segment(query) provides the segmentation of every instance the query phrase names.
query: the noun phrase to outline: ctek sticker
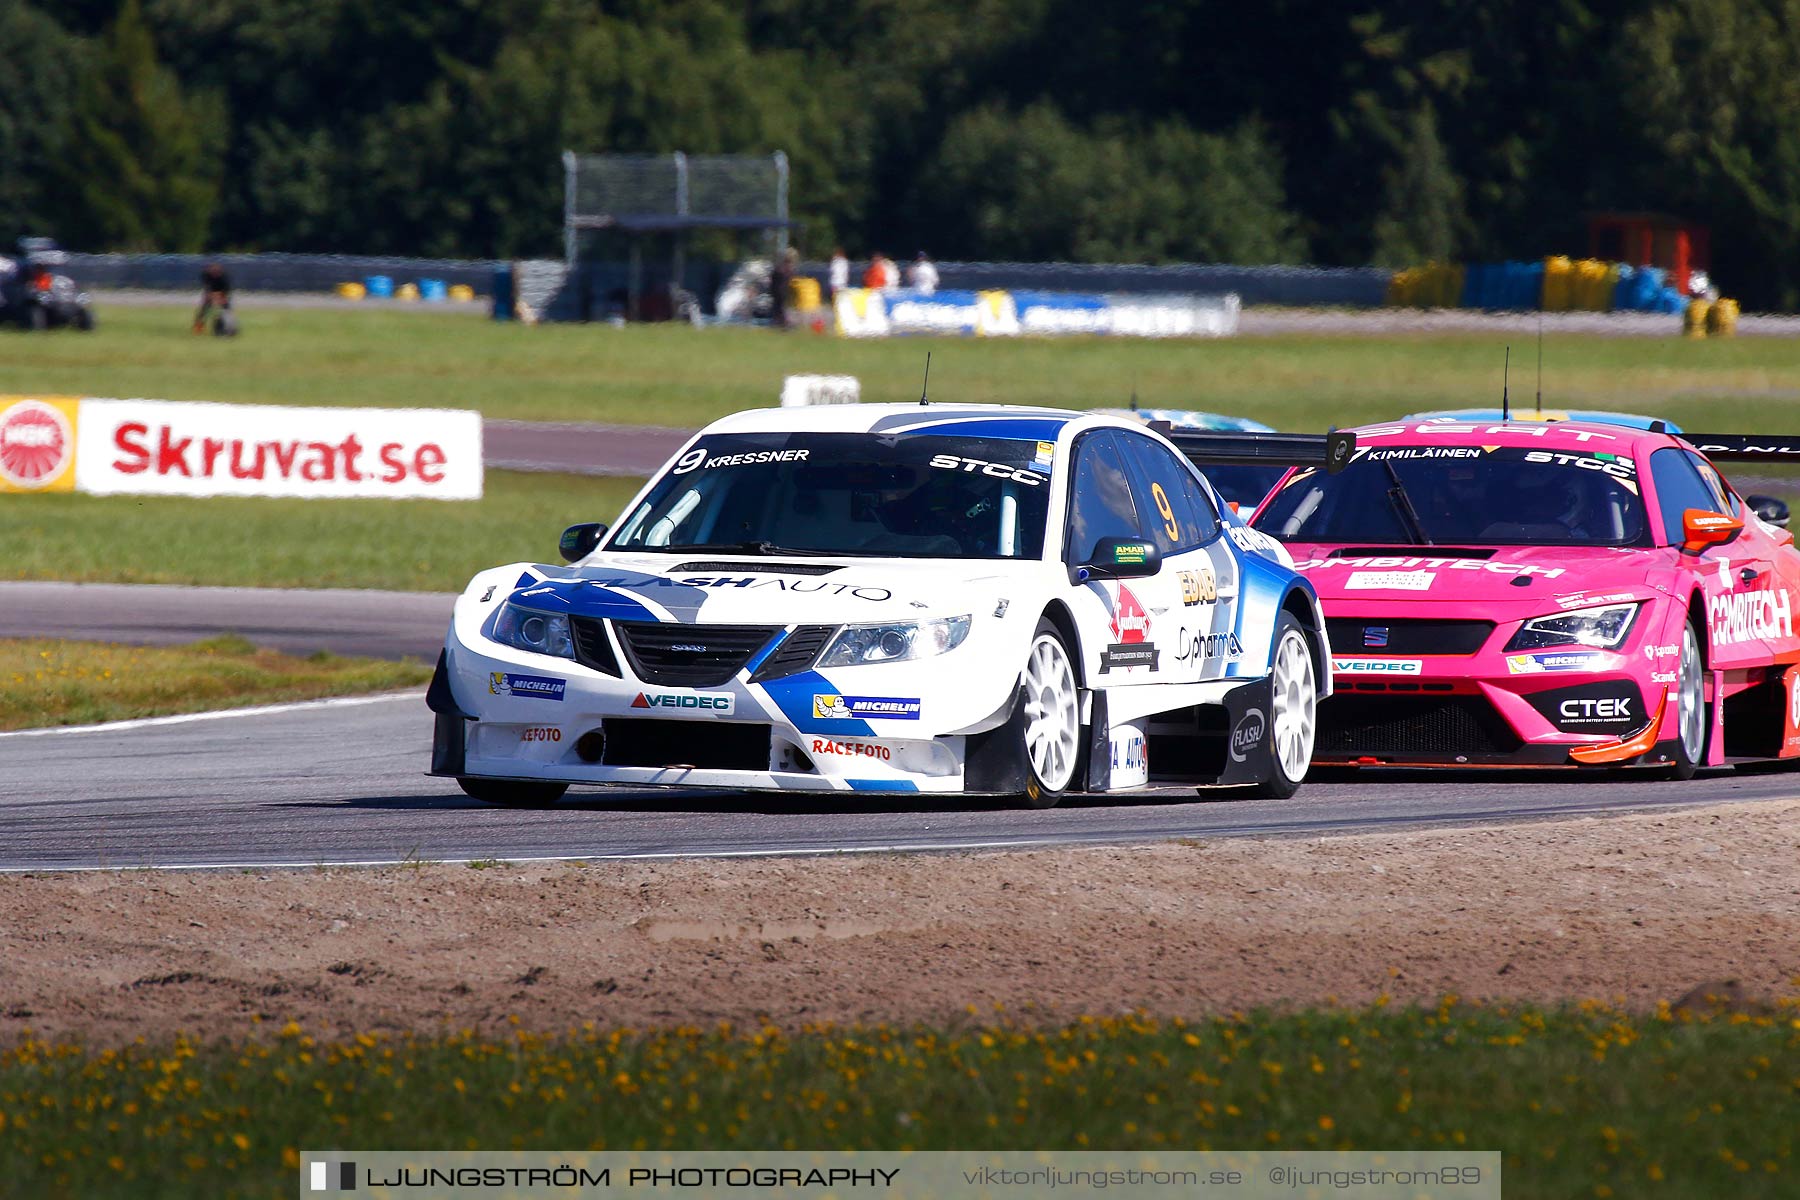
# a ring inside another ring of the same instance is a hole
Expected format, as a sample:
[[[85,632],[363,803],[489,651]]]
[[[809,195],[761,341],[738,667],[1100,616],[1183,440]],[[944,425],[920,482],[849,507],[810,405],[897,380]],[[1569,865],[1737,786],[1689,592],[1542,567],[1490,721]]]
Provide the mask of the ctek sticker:
[[[729,693],[668,693],[644,691],[638,693],[629,706],[634,709],[671,709],[729,714],[734,711],[734,696]]]
[[[1635,684],[1625,681],[1600,681],[1594,683],[1530,694],[1524,698],[1560,731],[1572,733],[1620,733],[1644,724],[1641,696]]]
[[[814,694],[813,699],[813,716],[819,719],[847,719],[916,720],[920,718],[922,703],[918,698],[907,698]]]
[[[1332,663],[1334,672],[1340,674],[1363,674],[1416,675],[1421,673],[1423,664],[1421,659],[1388,659],[1353,657],[1334,657]]]
[[[1394,590],[1425,591],[1431,588],[1435,575],[1432,571],[1361,571],[1352,571],[1344,585],[1346,590]]]
[[[494,695],[547,699],[560,702],[565,698],[566,680],[556,678],[500,672],[490,672],[489,692]]]
[[[1607,656],[1601,653],[1561,652],[1510,655],[1506,657],[1509,674],[1531,674],[1555,671],[1569,671],[1576,670],[1599,671],[1607,668]]]

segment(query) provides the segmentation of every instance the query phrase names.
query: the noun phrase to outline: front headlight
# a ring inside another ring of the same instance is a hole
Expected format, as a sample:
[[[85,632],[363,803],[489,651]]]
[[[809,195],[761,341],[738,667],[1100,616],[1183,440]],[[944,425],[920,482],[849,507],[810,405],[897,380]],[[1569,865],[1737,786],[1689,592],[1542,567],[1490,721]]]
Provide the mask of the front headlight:
[[[818,664],[822,668],[858,665],[933,657],[955,648],[967,637],[971,622],[969,614],[957,617],[912,623],[847,626],[841,630],[828,648]]]
[[[495,641],[517,649],[564,658],[575,658],[569,620],[566,615],[547,613],[520,607],[509,602],[502,605],[495,617],[491,636]]]
[[[1574,610],[1527,620],[1504,648],[1508,651],[1520,651],[1568,645],[1582,645],[1605,649],[1617,648],[1628,635],[1641,605],[1635,602]]]

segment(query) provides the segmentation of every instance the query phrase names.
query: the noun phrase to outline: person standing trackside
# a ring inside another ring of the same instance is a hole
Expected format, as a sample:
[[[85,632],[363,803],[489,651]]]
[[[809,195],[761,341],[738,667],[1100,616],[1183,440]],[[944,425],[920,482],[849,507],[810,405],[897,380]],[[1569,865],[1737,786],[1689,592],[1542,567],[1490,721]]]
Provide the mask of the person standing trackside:
[[[790,246],[779,256],[771,273],[771,325],[784,331],[788,325],[788,308],[793,281],[797,274],[798,260],[798,251]]]
[[[829,265],[827,302],[835,300],[837,294],[849,286],[849,262],[842,247],[834,248]]]
[[[226,335],[236,334],[235,316],[231,312],[231,282],[229,276],[219,263],[208,263],[201,273],[202,293],[200,304],[194,318],[192,330],[195,334],[204,333],[207,319],[214,309],[218,310],[214,332]]]
[[[926,253],[921,250],[907,270],[907,285],[922,294],[933,294],[939,283],[939,273]]]

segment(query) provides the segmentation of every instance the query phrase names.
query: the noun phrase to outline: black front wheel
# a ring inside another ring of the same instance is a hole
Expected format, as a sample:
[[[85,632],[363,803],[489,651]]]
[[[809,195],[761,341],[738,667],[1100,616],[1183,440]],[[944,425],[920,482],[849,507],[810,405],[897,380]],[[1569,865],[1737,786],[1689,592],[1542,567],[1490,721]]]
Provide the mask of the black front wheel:
[[[498,806],[516,808],[539,808],[551,806],[566,792],[569,785],[560,783],[544,783],[460,777],[457,781],[460,788],[472,798]]]

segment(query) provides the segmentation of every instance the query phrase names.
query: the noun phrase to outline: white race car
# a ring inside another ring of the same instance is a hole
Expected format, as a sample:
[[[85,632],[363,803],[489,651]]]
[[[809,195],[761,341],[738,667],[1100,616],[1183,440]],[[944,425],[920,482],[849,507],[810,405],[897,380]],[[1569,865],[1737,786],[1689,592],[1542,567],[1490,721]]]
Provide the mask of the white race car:
[[[570,784],[1001,795],[1046,808],[1068,791],[1127,792],[1166,783],[1244,786],[1259,796],[1291,796],[1312,758],[1317,700],[1330,692],[1330,651],[1316,594],[1279,544],[1242,524],[1189,461],[1325,461],[1327,437],[1173,433],[1121,418],[1019,407],[850,405],[741,412],[706,427],[635,497],[618,526],[574,525],[562,537],[566,567],[519,563],[479,573],[459,598],[428,699],[437,716],[432,768],[481,800],[514,806],[554,802]]]

